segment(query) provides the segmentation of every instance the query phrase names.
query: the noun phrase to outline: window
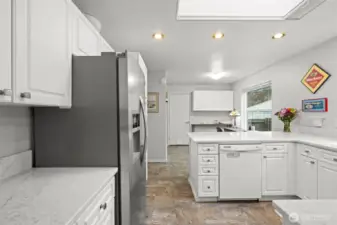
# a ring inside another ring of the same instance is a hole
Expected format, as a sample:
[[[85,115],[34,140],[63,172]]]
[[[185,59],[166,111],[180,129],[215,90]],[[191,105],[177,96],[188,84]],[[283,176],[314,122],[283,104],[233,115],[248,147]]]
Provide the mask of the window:
[[[245,129],[254,128],[258,131],[271,131],[272,127],[271,128],[272,112],[272,94],[271,83],[267,83],[250,89],[244,94],[242,101],[243,113],[244,114],[243,119],[244,124],[243,128]]]

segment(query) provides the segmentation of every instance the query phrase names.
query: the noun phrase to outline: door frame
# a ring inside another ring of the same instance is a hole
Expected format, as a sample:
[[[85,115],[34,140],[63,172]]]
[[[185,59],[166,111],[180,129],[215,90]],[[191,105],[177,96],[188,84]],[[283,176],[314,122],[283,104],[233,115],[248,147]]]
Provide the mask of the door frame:
[[[189,108],[188,112],[188,116],[190,119],[191,111],[191,93],[189,92],[175,92],[173,93],[168,93],[168,104],[167,119],[168,123],[167,130],[167,138],[168,146],[174,145],[175,144],[171,144],[170,137],[170,129],[171,131],[170,124],[170,120],[171,122],[170,116],[171,100],[171,96],[184,95],[188,95],[189,101],[188,108]],[[189,123],[189,132],[191,131],[191,127]],[[188,144],[187,145],[188,147]]]

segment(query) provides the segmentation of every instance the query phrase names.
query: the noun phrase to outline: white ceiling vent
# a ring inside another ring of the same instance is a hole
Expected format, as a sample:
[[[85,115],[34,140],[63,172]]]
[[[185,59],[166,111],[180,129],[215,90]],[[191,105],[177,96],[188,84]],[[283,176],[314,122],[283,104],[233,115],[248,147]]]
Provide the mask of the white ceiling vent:
[[[300,19],[324,3],[327,0],[178,0],[177,20],[182,20],[293,20]]]

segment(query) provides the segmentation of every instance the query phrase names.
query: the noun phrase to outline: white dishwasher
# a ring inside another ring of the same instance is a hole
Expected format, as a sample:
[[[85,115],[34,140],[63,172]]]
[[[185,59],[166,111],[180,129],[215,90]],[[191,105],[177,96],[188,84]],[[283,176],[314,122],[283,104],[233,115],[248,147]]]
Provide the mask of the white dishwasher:
[[[262,174],[261,176],[262,158],[261,154],[262,152],[262,145],[219,145],[220,153],[220,200],[250,200],[257,199],[261,198],[262,187]]]

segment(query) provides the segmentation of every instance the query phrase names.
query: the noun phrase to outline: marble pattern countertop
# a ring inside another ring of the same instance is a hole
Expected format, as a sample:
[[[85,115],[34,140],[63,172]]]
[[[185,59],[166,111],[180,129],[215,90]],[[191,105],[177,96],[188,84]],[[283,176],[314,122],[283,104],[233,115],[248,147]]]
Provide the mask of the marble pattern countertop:
[[[117,172],[117,168],[35,168],[26,173],[15,176],[0,182],[0,225],[16,225],[20,224],[29,225],[65,225],[73,219],[91,200],[112,179]]]
[[[316,147],[334,151],[337,151],[337,139],[321,137],[313,135],[302,134],[298,133],[270,132],[218,132],[196,132],[192,133],[188,133],[191,140],[197,143],[208,143],[231,144],[252,144],[269,143],[292,142],[306,144]]]
[[[295,224],[305,225],[308,224],[318,224],[335,225],[337,220],[337,200],[274,200],[273,205],[278,212],[283,216],[285,220],[289,220]],[[319,221],[323,221],[323,223],[318,223]],[[315,221],[316,219],[316,223],[312,223]]]

